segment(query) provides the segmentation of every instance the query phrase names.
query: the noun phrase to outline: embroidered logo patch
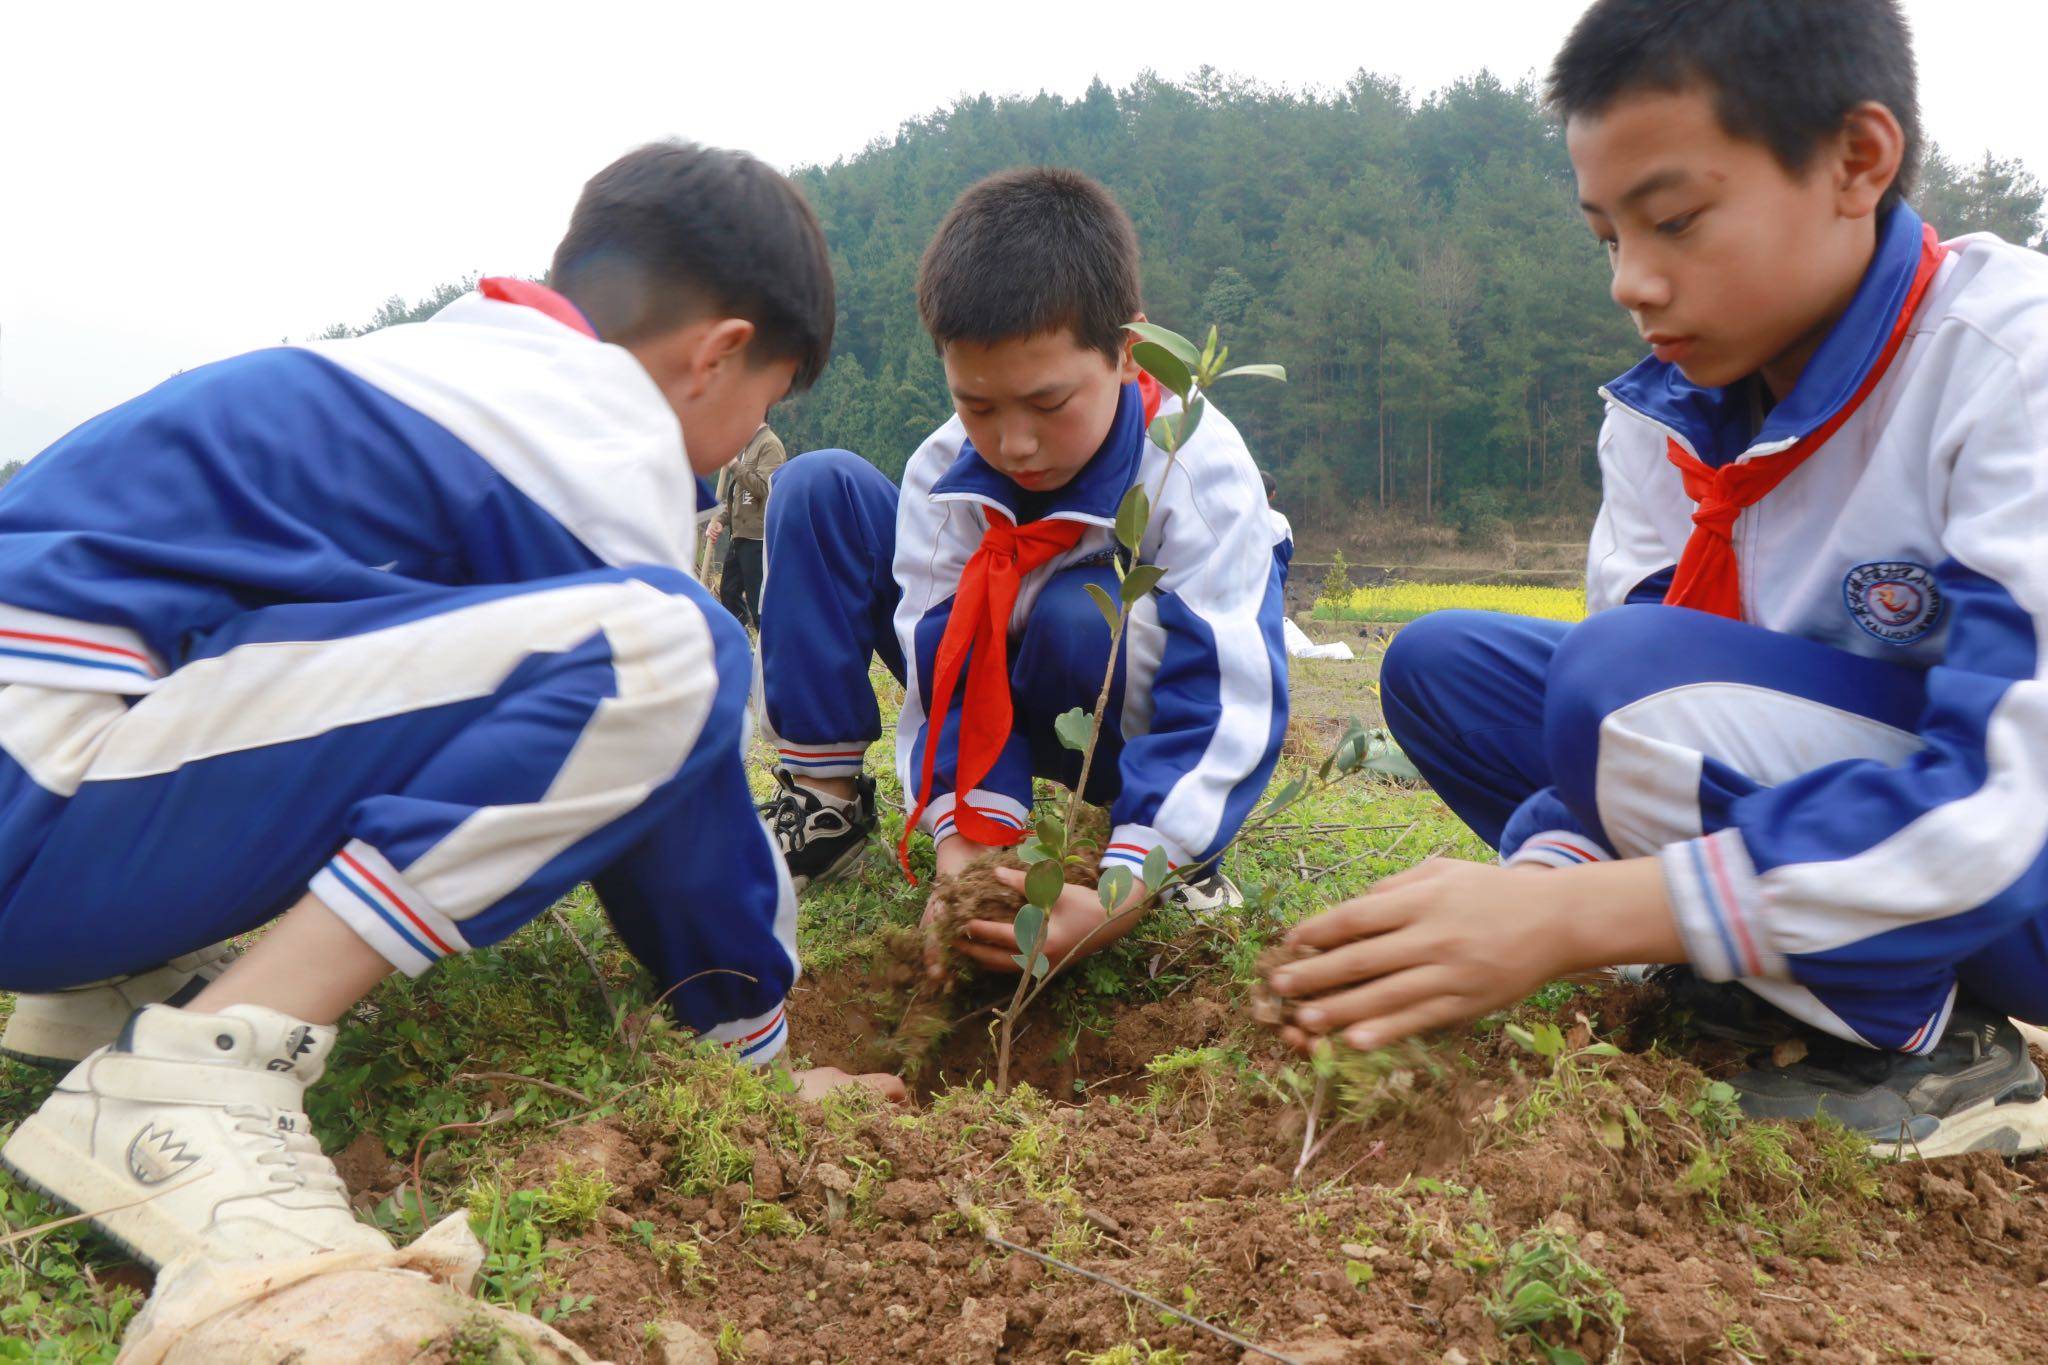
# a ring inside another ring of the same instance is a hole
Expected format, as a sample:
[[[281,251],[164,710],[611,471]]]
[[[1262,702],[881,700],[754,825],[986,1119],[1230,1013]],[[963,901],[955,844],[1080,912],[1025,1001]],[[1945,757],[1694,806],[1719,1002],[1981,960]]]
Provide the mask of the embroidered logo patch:
[[[1859,626],[1874,637],[1892,644],[1910,644],[1923,638],[1937,625],[1943,609],[1942,595],[1930,568],[1911,562],[1871,562],[1854,567],[1844,578],[1845,606]]]

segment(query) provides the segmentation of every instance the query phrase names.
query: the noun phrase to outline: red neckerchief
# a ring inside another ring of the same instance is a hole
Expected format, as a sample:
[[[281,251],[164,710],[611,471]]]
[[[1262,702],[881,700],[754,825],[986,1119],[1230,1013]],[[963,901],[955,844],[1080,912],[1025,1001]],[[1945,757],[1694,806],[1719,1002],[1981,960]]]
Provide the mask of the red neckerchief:
[[[1681,471],[1685,493],[1697,504],[1691,533],[1664,601],[1737,620],[1742,618],[1739,568],[1732,542],[1732,528],[1741,512],[1767,495],[1816,451],[1853,415],[1884,375],[1903,342],[1918,307],[1947,252],[1930,225],[1924,228],[1923,252],[1911,286],[1886,343],[1855,393],[1832,417],[1781,453],[1713,468],[1684,450],[1674,438],[1667,442],[1667,459]]]
[[[576,305],[557,291],[536,282],[510,277],[485,277],[478,281],[477,290],[487,298],[531,307],[558,322],[596,340],[598,334]]]
[[[1004,512],[990,506],[981,545],[965,564],[936,654],[921,773],[916,803],[899,844],[899,863],[915,884],[908,857],[909,839],[930,802],[937,752],[964,660],[967,686],[961,703],[955,782],[954,822],[961,836],[983,846],[1010,846],[1022,841],[1023,832],[990,819],[968,804],[968,797],[989,774],[1011,734],[1014,720],[1007,657],[1009,623],[1023,578],[1052,559],[1074,547],[1088,527],[1081,521],[1047,518],[1019,528]],[[1157,412],[1161,397],[1157,384],[1145,373],[1138,382],[1147,427]]]

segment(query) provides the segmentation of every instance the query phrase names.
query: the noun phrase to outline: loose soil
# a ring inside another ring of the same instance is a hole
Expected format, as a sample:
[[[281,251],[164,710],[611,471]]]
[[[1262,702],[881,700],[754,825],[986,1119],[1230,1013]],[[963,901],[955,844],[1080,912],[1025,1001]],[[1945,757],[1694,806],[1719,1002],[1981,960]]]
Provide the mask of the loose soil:
[[[993,1245],[985,1228],[1155,1295],[1298,1362],[1542,1360],[1530,1336],[1505,1336],[1489,1310],[1515,1245],[1555,1234],[1604,1275],[1628,1306],[1619,1328],[1545,1326],[1543,1338],[1590,1361],[1886,1360],[2009,1361],[2048,1359],[2048,1161],[1972,1157],[1855,1171],[1834,1185],[1815,1174],[1843,1168],[1823,1133],[1785,1129],[1779,1163],[1736,1164],[1710,1190],[1695,1179],[1707,1131],[1690,1110],[1709,1078],[1661,1048],[1656,995],[1614,990],[1567,1005],[1567,1050],[1605,1038],[1632,1050],[1552,1068],[1501,1031],[1413,1050],[1353,1094],[1352,1114],[1295,1178],[1305,1143],[1303,1107],[1248,1074],[1278,1075],[1289,1059],[1246,1021],[1247,1001],[1226,991],[1193,989],[1121,1014],[1109,1035],[1062,1062],[1029,1048],[1020,1066],[1035,1087],[1005,1105],[964,1079],[992,1069],[983,1032],[971,1023],[938,1049],[938,1075],[914,1107],[808,1119],[804,1143],[785,1147],[765,1119],[749,1120],[753,1175],[708,1197],[681,1196],[667,1174],[672,1144],[615,1117],[557,1130],[518,1157],[532,1184],[567,1164],[603,1172],[616,1189],[599,1222],[564,1245],[563,1286],[596,1306],[557,1325],[592,1354],[622,1361],[663,1360],[646,1327],[662,1319],[737,1335],[745,1362],[1065,1361],[1141,1340],[1201,1362],[1258,1359],[1116,1292]],[[872,1056],[845,992],[823,985],[792,1004],[814,1060],[857,1068]],[[657,1238],[701,1245],[705,1282],[682,1284],[626,1229],[650,1223]],[[741,1230],[750,1201],[774,1202],[801,1222],[801,1236]],[[1143,1063],[1165,1052],[1213,1046],[1207,1063],[1148,1079]]]

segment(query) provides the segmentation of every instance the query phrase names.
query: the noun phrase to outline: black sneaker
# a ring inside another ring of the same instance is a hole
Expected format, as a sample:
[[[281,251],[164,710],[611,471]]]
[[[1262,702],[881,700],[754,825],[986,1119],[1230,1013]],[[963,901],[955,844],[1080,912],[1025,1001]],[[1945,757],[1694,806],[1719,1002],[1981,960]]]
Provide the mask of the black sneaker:
[[[1807,1033],[1806,1026],[1735,981],[1714,982],[1701,979],[1688,964],[1661,964],[1644,967],[1616,968],[1615,976],[1625,983],[1643,983],[1664,988],[1671,1015],[1700,1034],[1753,1048],[1770,1047]]]
[[[1744,1114],[1758,1120],[1805,1120],[1823,1113],[1870,1140],[1875,1154],[1889,1159],[1926,1158],[1980,1150],[2011,1157],[2048,1149],[2048,1087],[2015,1026],[2006,1018],[1958,1004],[1933,1052],[1919,1056],[1866,1048],[1814,1031],[1806,1031],[1807,1055],[1787,1066],[1759,1066],[1732,1079]]]
[[[874,780],[864,774],[856,779],[856,796],[850,800],[833,798],[797,784],[786,770],[777,769],[774,774],[779,790],[759,808],[774,835],[799,895],[810,885],[843,876],[858,861],[876,825]]]

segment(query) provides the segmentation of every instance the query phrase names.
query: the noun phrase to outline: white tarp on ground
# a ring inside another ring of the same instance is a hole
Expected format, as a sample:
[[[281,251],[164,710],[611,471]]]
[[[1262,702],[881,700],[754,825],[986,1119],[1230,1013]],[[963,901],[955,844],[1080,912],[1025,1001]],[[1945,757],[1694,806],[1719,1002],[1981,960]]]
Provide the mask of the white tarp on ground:
[[[1318,659],[1352,660],[1355,656],[1349,644],[1340,641],[1322,645],[1315,645],[1300,627],[1290,618],[1283,618],[1283,636],[1286,649],[1289,655],[1294,657]]]

